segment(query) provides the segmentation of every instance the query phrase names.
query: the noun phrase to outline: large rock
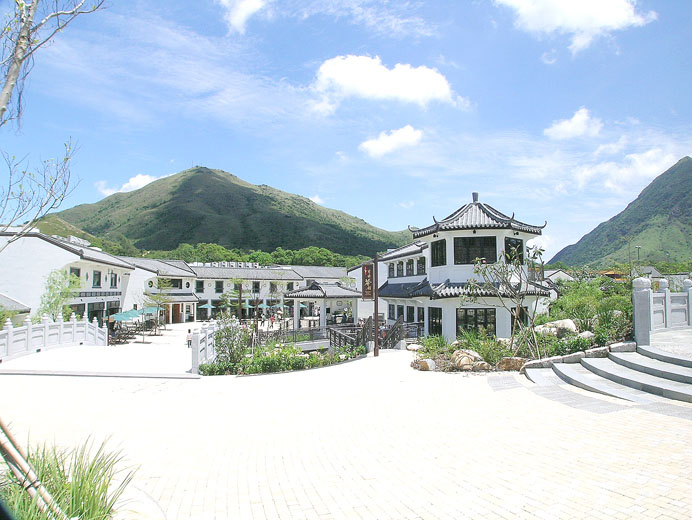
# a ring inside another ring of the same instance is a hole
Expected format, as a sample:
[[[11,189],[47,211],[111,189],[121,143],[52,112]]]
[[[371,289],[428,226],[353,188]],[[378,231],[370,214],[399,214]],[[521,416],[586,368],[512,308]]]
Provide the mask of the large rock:
[[[575,334],[579,331],[573,320],[569,319],[563,319],[550,322],[535,327],[536,332],[553,334],[560,338],[561,338],[569,334]]]
[[[421,359],[420,362],[419,370],[424,371],[434,371],[435,369],[435,364],[434,360],[430,359]]]
[[[454,352],[451,359],[453,364],[460,370],[472,370],[473,364],[480,361],[483,361],[483,358],[476,352],[472,350],[460,349]]]
[[[492,371],[492,366],[488,363],[484,361],[477,361],[473,363],[472,367],[472,371],[476,372],[485,371]]]
[[[415,351],[414,352],[419,350],[424,347],[423,346],[419,344],[417,344],[413,343],[415,344],[410,344],[407,346],[407,350],[411,351]]]
[[[526,358],[518,357],[506,357],[501,359],[496,368],[500,371],[519,371],[522,367],[528,360]]]
[[[580,333],[577,335],[579,338],[589,339],[589,340],[594,338],[595,336],[595,334],[593,332],[589,331],[585,331]]]

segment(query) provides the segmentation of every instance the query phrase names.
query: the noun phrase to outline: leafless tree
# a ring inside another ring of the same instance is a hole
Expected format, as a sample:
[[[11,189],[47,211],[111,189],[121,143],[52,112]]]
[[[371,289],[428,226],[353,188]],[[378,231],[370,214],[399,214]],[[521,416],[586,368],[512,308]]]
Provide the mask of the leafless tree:
[[[21,120],[24,82],[33,68],[35,53],[52,40],[54,36],[80,15],[94,12],[103,6],[104,0],[96,0],[85,7],[86,0],[14,0],[14,8],[0,28],[0,82],[2,86],[0,93],[0,128],[12,120]],[[71,179],[70,162],[75,150],[72,139],[65,143],[65,153],[61,158],[44,160],[32,171],[27,158],[19,159],[3,150],[2,155],[9,174],[7,184],[0,188],[0,232],[10,230],[13,234],[10,240],[0,246],[0,252],[12,241],[22,236],[43,216],[59,207],[71,190]]]

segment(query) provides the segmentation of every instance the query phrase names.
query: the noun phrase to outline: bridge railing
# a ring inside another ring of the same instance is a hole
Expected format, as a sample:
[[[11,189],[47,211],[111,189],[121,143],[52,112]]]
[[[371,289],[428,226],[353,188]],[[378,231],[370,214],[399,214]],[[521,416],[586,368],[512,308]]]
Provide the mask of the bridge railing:
[[[668,280],[662,279],[658,281],[658,290],[653,292],[651,282],[648,278],[636,278],[633,282],[633,308],[634,334],[636,343],[640,345],[649,345],[651,333],[662,330],[688,327],[692,327],[692,280],[684,279],[682,292],[670,292]]]

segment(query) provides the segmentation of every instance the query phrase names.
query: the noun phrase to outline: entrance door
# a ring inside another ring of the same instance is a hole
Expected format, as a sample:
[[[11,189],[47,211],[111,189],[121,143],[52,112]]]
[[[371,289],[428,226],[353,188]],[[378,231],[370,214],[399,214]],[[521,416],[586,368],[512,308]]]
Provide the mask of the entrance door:
[[[180,323],[181,321],[181,304],[173,304],[172,314],[173,312],[172,321],[174,323]]]

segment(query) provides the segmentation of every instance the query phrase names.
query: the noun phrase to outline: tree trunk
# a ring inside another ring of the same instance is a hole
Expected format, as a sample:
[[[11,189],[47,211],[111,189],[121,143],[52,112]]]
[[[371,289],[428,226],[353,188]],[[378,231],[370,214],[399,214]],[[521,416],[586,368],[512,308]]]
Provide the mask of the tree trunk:
[[[22,66],[26,58],[31,36],[31,29],[38,6],[40,0],[34,0],[28,8],[21,8],[18,14],[20,18],[20,30],[11,61],[0,96],[0,126],[1,126],[9,105],[13,91],[19,78]]]

